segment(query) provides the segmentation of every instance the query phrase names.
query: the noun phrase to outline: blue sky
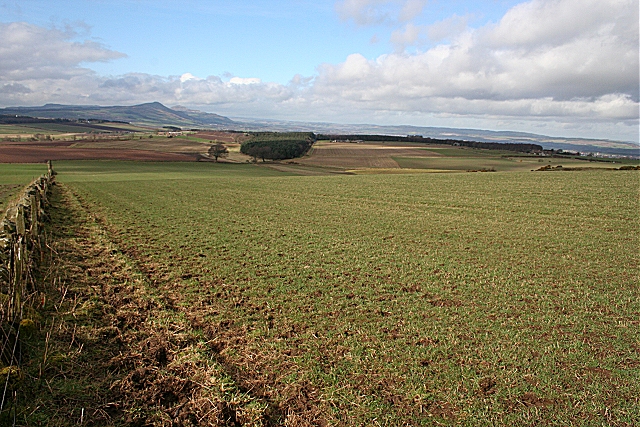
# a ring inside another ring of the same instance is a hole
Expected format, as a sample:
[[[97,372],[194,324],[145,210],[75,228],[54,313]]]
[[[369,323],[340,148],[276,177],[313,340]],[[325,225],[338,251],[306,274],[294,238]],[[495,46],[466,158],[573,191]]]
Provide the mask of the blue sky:
[[[638,0],[576,0],[486,1],[398,0],[276,1],[64,0],[0,0],[0,106],[39,105],[49,102],[77,104],[132,104],[157,100],[170,106],[178,104],[231,116],[348,123],[404,124],[528,131],[545,134],[638,141]]]
[[[44,27],[74,27],[79,33],[75,39],[81,41],[88,38],[104,44],[111,49],[125,53],[128,57],[106,63],[83,64],[100,73],[116,75],[133,71],[161,75],[181,75],[187,72],[199,76],[231,74],[235,76],[258,77],[265,81],[285,84],[296,74],[312,76],[320,63],[339,63],[352,53],[360,53],[369,58],[375,58],[395,49],[389,41],[391,33],[399,26],[388,22],[360,25],[352,20],[342,20],[333,1],[215,1],[121,0],[117,1],[79,0],[52,1],[46,0],[22,0],[18,2],[2,2],[2,17],[4,22],[24,21]],[[420,19],[424,23],[439,21],[455,14],[471,17],[477,25],[497,20],[518,1],[435,1]]]

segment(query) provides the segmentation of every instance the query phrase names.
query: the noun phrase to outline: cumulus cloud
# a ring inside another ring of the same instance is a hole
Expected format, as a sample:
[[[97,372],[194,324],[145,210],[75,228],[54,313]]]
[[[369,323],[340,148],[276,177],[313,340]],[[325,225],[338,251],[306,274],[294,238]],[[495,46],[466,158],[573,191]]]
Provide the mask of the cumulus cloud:
[[[499,22],[474,30],[461,28],[462,18],[452,17],[451,22],[458,22],[456,33],[451,41],[414,54],[398,52],[370,60],[358,55],[350,55],[343,64],[323,64],[315,85],[316,94],[340,98],[364,109],[430,112],[448,112],[454,114],[482,114],[504,116],[567,117],[609,120],[638,120],[638,28],[637,11],[633,1],[619,0],[534,0],[514,7]],[[400,46],[416,42],[421,36],[422,28],[409,23],[404,30],[392,34],[392,41]],[[443,37],[441,25],[432,28],[432,36]]]
[[[30,79],[53,78],[69,78],[92,72],[88,69],[79,67],[82,62],[104,62],[127,56],[122,53],[111,50],[99,43],[89,40],[78,42],[73,40],[79,35],[73,28],[68,27],[63,30],[54,28],[48,29],[22,22],[0,23],[0,80],[22,81]]]
[[[521,123],[555,123],[556,128],[592,127],[602,123],[602,129],[614,130],[622,122],[637,134],[639,103],[637,2],[629,0],[532,0],[515,6],[498,21],[479,28],[467,27],[467,18],[454,16],[427,27],[410,21],[427,3],[423,1],[344,0],[336,4],[344,18],[362,24],[388,19],[408,19],[392,37],[396,51],[373,59],[354,52],[339,64],[320,64],[314,76],[295,76],[286,85],[230,75],[201,78],[187,72],[179,76],[160,76],[138,73],[109,77],[97,75],[81,65],[88,62],[114,60],[124,55],[90,41],[76,42],[77,35],[61,29],[46,29],[22,23],[0,25],[0,105],[33,105],[48,102],[94,104],[126,104],[155,101],[193,106],[228,115],[323,121],[383,121],[410,117],[413,124],[429,125],[435,118],[464,119],[469,123]],[[427,37],[440,43],[409,54],[404,47],[424,42]]]
[[[202,80],[198,77],[197,77],[190,73],[185,73],[180,77],[180,80],[183,84],[185,81],[192,80]]]
[[[229,82],[232,84],[240,85],[257,84],[261,83],[261,79],[257,78],[248,78],[232,77]]]

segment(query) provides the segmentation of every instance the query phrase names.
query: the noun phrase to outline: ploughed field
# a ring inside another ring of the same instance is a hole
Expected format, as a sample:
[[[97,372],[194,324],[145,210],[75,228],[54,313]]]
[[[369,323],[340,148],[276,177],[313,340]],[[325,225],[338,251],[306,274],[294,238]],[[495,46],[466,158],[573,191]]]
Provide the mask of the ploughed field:
[[[121,253],[142,277],[142,284],[161,301],[148,310],[170,310],[181,325],[176,334],[192,333],[199,340],[197,346],[222,380],[201,379],[226,406],[214,406],[227,421],[261,424],[318,425],[634,425],[640,421],[640,258],[638,173],[633,171],[520,172],[483,174],[442,174],[297,176],[251,165],[185,163],[57,162],[58,180],[73,202],[69,206],[94,218],[116,252]],[[181,346],[166,346],[155,369],[127,376],[130,387],[151,387],[143,376],[181,377],[172,364],[184,363]],[[177,415],[193,392],[185,388],[171,389],[176,398],[159,399],[135,409],[143,420],[153,411]],[[119,292],[134,292],[125,280]],[[171,325],[157,324],[158,329],[172,331]]]

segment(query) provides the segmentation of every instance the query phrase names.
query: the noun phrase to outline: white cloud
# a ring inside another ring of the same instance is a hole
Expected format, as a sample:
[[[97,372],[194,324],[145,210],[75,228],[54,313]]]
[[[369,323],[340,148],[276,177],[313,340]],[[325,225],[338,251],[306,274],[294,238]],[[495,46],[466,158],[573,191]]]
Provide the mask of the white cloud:
[[[638,35],[637,2],[633,0],[533,0],[513,7],[500,21],[475,29],[467,27],[467,18],[454,16],[427,27],[409,21],[392,37],[397,51],[371,60],[356,52],[338,64],[320,64],[314,77],[295,75],[286,85],[264,82],[259,79],[233,76],[199,78],[188,72],[176,77],[134,73],[111,77],[99,76],[81,64],[116,59],[124,55],[88,40],[77,42],[77,33],[56,29],[46,29],[23,23],[0,24],[0,105],[40,105],[47,102],[87,104],[129,104],[153,101],[197,107],[227,115],[318,121],[356,122],[404,122],[421,125],[443,125],[497,127],[516,123],[520,129],[544,126],[548,133],[565,129],[584,129],[598,137],[638,139]],[[347,19],[362,23],[383,19],[398,19],[404,7],[407,11],[405,17],[415,16],[426,2],[362,0],[346,0],[338,3]],[[407,53],[405,47],[422,43],[427,36],[434,40],[446,40],[425,50]]]
[[[429,39],[436,42],[445,39],[458,36],[467,29],[468,19],[467,17],[462,17],[455,14],[454,15],[443,20],[430,25],[427,30],[428,36]]]
[[[244,85],[257,84],[261,83],[261,79],[257,78],[246,78],[234,77],[230,79],[229,83],[236,85]]]
[[[180,81],[183,83],[190,80],[202,80],[190,73],[185,73],[180,77]]]
[[[29,79],[48,78],[69,78],[83,74],[92,73],[88,69],[79,67],[82,62],[102,62],[125,57],[123,53],[112,51],[99,43],[88,40],[81,42],[73,41],[79,34],[69,27],[64,30],[54,28],[48,29],[21,22],[0,23],[0,80],[20,81]]]
[[[427,3],[427,0],[407,0],[403,4],[398,16],[398,19],[403,22],[411,21],[417,17],[422,14],[423,10]]]
[[[570,43],[576,36],[583,37],[599,33],[606,27],[606,31],[615,34],[619,34],[622,26],[629,31],[635,22],[636,34],[638,29],[637,0],[532,0],[515,6],[507,12],[497,25],[488,27],[485,41],[488,45],[501,46],[513,46],[538,48],[542,46],[555,46]]]
[[[392,33],[390,40],[395,47],[396,52],[400,52],[404,51],[407,46],[412,45],[416,45],[425,32],[425,27],[414,25],[413,23],[409,23],[405,25],[404,30],[397,30]]]
[[[468,29],[454,37],[452,41],[415,54],[396,53],[369,60],[353,54],[342,64],[322,66],[315,85],[315,92],[358,104],[359,108],[427,112],[448,111],[454,114],[481,114],[480,106],[489,114],[508,116],[553,115],[576,118],[633,120],[638,118],[638,24],[633,1],[535,0],[519,5],[510,10],[500,22],[476,30]],[[403,31],[394,33],[392,41],[401,46],[414,43],[420,38],[422,29],[409,23]]]

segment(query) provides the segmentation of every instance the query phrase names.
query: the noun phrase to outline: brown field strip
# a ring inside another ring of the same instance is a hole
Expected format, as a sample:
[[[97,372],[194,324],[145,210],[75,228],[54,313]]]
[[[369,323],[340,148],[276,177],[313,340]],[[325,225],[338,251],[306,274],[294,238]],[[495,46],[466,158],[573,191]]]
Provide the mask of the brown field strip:
[[[213,141],[218,141],[224,143],[241,143],[247,140],[249,137],[242,133],[231,132],[213,131],[204,131],[200,132],[197,132],[194,136],[198,138],[207,139]]]
[[[0,163],[41,163],[50,160],[95,160],[99,159],[112,160],[131,160],[154,161],[195,161],[195,156],[186,154],[161,152],[157,151],[145,150],[104,149],[96,148],[72,148],[65,146],[48,147],[28,145],[6,145],[0,145]]]
[[[440,155],[436,153],[412,146],[365,143],[367,144],[318,142],[313,147],[310,155],[300,160],[301,164],[313,166],[325,166],[338,167],[347,169],[370,168],[400,168],[399,164],[391,157],[439,157]]]

